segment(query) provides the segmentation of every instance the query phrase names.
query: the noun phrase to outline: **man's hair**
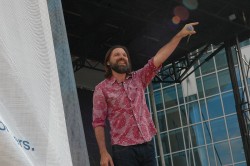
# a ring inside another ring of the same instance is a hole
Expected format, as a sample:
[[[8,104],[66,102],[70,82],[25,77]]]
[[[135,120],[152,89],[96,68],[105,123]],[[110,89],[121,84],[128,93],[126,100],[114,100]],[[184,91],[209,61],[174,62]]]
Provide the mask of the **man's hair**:
[[[127,74],[131,73],[132,69],[131,65],[131,61],[130,56],[128,50],[125,46],[119,45],[115,45],[111,47],[107,52],[105,56],[104,64],[105,70],[105,78],[110,78],[112,75],[112,71],[110,65],[107,64],[110,59],[111,54],[114,49],[118,48],[122,48],[126,53],[128,58],[129,68],[128,72],[125,74]]]

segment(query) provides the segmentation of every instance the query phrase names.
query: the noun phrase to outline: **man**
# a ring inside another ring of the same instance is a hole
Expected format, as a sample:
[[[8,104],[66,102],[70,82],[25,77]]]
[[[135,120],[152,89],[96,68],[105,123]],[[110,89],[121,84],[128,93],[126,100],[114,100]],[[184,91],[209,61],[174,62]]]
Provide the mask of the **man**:
[[[144,93],[145,89],[159,70],[162,64],[172,53],[180,42],[182,38],[196,33],[193,27],[199,23],[197,22],[194,23],[186,24],[179,33],[178,33],[172,38],[170,42],[165,45],[158,51],[154,57],[150,59],[146,65],[141,69],[131,73],[131,66],[130,57],[127,49],[123,46],[115,46],[109,49],[106,55],[104,63],[106,72],[105,77],[107,78],[97,85],[93,97],[93,125],[101,157],[100,166],[156,166],[154,148],[152,141],[152,137],[156,134],[156,130],[146,104]],[[106,118],[109,120],[110,126],[111,141],[113,153],[113,158],[106,149],[104,127]]]

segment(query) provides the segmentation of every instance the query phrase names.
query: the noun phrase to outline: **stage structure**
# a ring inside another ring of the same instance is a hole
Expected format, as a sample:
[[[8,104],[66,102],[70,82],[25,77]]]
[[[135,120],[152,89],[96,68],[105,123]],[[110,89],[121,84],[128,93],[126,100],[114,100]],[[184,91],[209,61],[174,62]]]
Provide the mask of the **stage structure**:
[[[80,0],[74,3],[69,0],[63,0],[63,7],[73,64],[74,71],[77,72],[85,68],[101,71],[104,69],[97,68],[103,61],[105,53],[110,46],[117,44],[122,44],[127,46],[133,56],[132,61],[134,69],[142,67],[155,53],[161,46],[171,39],[185,23],[196,21],[200,22],[196,29],[198,34],[191,36],[189,43],[184,39],[173,54],[169,58],[153,81],[159,83],[183,83],[185,79],[192,75],[194,71],[210,60],[222,50],[226,50],[227,57],[234,94],[237,112],[247,164],[250,165],[249,128],[249,94],[248,85],[246,79],[246,74],[243,69],[242,57],[240,51],[238,43],[250,38],[250,1],[246,0],[233,0],[229,1],[221,0],[217,0],[191,1],[177,1],[167,0],[153,1],[147,0],[143,1],[139,1],[91,0]],[[230,50],[236,48],[240,68],[244,90],[241,97],[239,95],[239,87],[235,78],[235,73],[233,65],[231,61],[232,57]],[[182,18],[179,23],[173,22],[174,16],[180,16],[177,9],[184,9],[182,11],[187,18]],[[196,62],[206,53],[208,54],[207,50],[212,48],[213,51],[198,66]],[[88,63],[91,61],[97,63]]]
[[[229,70],[232,83],[233,87],[234,97],[236,105],[237,115],[239,123],[246,160],[247,164],[250,165],[250,124],[249,91],[247,81],[248,72],[245,71],[245,64],[243,60],[244,58],[241,54],[239,43],[239,38],[241,42],[249,37],[250,32],[249,19],[248,22],[243,24],[239,23],[232,23],[239,28],[243,28],[239,31],[237,30],[232,35],[228,36],[226,41],[222,41],[218,44],[219,43],[214,44],[213,42],[206,44],[200,47],[189,53],[174,59],[167,62],[156,76],[153,81],[153,83],[181,83],[193,73],[197,69],[217,55],[221,50],[225,49],[227,57]],[[90,64],[86,58],[80,58],[73,61],[74,72],[76,72],[82,68],[87,68],[99,71],[103,71],[103,69],[95,68],[100,62],[96,61],[96,64]],[[234,64],[232,60],[232,48],[237,52],[238,62],[240,66],[241,70],[240,71],[242,76],[243,88],[242,96],[240,96],[240,89],[238,83],[237,84],[236,72],[234,69]],[[208,54],[208,49],[213,50],[198,66],[197,61],[201,59],[201,58],[205,53]],[[161,155],[161,163],[164,163],[163,158]],[[151,88],[150,94],[151,98],[153,96]],[[160,139],[157,139],[160,146],[161,144]],[[156,111],[153,106],[151,106],[153,111]],[[250,19],[250,14],[246,16]],[[162,150],[160,147],[160,153]]]
[[[243,58],[239,44],[238,38],[236,35],[235,42],[230,44],[230,42],[226,41],[225,43],[225,47],[230,75],[232,83],[234,95],[236,106],[237,115],[239,123],[240,130],[242,138],[243,146],[245,153],[246,161],[248,166],[250,163],[250,117],[250,108],[249,91],[247,79],[247,75],[245,69],[244,63],[243,62]],[[240,95],[241,90],[240,90],[236,75],[236,73],[232,56],[232,45],[233,43],[238,58],[238,62],[240,66],[243,85],[243,90],[241,94]]]

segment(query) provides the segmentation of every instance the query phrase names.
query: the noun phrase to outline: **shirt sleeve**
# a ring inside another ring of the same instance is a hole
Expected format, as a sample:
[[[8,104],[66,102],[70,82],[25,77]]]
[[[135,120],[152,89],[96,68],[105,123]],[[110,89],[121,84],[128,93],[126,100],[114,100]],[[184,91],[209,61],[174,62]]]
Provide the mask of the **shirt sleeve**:
[[[158,67],[155,66],[153,62],[153,58],[151,58],[145,66],[136,72],[139,76],[141,79],[142,83],[145,89],[151,81],[159,71],[161,69],[162,65],[161,65]]]
[[[94,128],[98,126],[105,126],[105,123],[107,115],[107,105],[104,94],[103,93],[101,88],[96,88],[93,95],[93,118],[92,125]]]

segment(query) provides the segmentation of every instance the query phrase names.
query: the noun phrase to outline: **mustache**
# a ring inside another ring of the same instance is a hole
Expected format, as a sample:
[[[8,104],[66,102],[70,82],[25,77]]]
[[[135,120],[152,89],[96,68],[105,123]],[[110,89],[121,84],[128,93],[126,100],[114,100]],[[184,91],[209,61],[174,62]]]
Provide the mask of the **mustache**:
[[[127,64],[128,63],[127,60],[124,59],[124,58],[120,58],[115,62],[118,63],[121,61],[125,62]]]

